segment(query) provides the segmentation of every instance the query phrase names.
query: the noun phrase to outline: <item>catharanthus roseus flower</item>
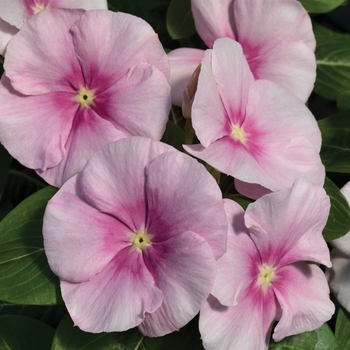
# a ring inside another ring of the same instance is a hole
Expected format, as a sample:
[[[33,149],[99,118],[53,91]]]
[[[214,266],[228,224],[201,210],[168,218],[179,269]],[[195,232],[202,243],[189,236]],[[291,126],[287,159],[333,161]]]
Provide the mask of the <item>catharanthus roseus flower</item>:
[[[316,62],[314,54],[315,46],[315,40],[309,15],[298,1],[292,0],[192,0],[192,11],[197,31],[208,47],[212,49],[215,39],[228,37],[237,41],[242,45],[244,53],[255,78],[270,80],[282,86],[306,102],[312,90],[316,75]],[[172,99],[174,104],[181,106],[183,92],[194,70],[203,58],[204,51],[196,49],[181,48],[170,52],[169,57],[171,68],[170,82],[172,86]]]
[[[350,313],[350,232],[344,236],[331,242],[334,248],[331,253],[332,268],[326,271],[327,276],[331,290],[336,297],[340,304]],[[350,205],[350,181],[340,190]]]
[[[164,132],[170,106],[170,87],[166,78],[169,74],[169,62],[157,35],[145,21],[132,15],[101,10],[88,11],[55,9],[42,11],[25,24],[9,45],[4,66],[5,72],[0,84],[0,141],[12,155],[24,165],[35,170],[50,184],[59,186],[81,169],[92,154],[108,143],[127,136],[134,135],[146,136],[159,140]]]
[[[62,295],[74,323],[83,330],[91,332],[122,331],[138,325],[143,333],[150,336],[160,336],[182,327],[198,313],[200,307],[209,295],[215,278],[216,259],[222,256],[226,249],[227,227],[221,192],[215,181],[202,165],[192,158],[161,142],[141,137],[129,137],[108,145],[93,155],[80,173],[68,180],[48,203],[44,218],[43,230],[45,250],[51,268],[60,277]]]
[[[211,295],[201,310],[199,325],[204,347],[208,350],[226,349],[267,350],[273,321],[279,321],[274,330],[273,339],[278,342],[287,336],[316,329],[329,320],[334,312],[334,306],[329,297],[329,290],[325,276],[318,266],[303,261],[311,261],[331,267],[327,245],[322,236],[322,231],[327,221],[330,208],[329,199],[322,187],[314,185],[303,179],[298,179],[292,187],[278,192],[266,195],[247,207],[246,214],[241,207],[233,201],[225,200],[225,210],[229,224],[227,252],[218,260],[217,275]]]
[[[271,191],[276,191],[291,186],[296,178],[303,177],[319,185],[323,185],[325,173],[319,154],[321,143],[321,134],[315,119],[308,109],[300,100],[284,89],[269,80],[255,80],[244,57],[240,44],[230,39],[226,38],[215,41],[213,50],[207,50],[203,59],[196,92],[192,107],[192,125],[201,144],[183,146],[189,153],[203,160],[220,171],[236,178],[237,188],[241,193],[253,198],[258,198],[256,187],[261,186]]]
[[[35,14],[47,8],[80,8],[88,10],[93,9],[108,9],[107,0],[34,0],[2,0],[0,8],[0,54],[5,55],[7,44],[18,31],[21,26]]]

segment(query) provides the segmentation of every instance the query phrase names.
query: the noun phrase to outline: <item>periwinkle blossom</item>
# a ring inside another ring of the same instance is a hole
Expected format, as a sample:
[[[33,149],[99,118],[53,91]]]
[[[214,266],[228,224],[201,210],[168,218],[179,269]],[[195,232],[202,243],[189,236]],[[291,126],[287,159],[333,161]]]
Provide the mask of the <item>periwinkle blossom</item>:
[[[200,307],[209,295],[215,278],[216,260],[226,251],[227,225],[221,192],[213,177],[206,171],[205,167],[192,158],[163,143],[142,137],[129,137],[110,144],[94,154],[80,173],[67,181],[49,202],[44,217],[43,231],[45,251],[51,268],[60,278],[62,295],[68,310],[75,324],[87,332],[122,331],[137,326],[147,336],[160,336],[180,328],[192,319],[199,311]]]
[[[326,271],[327,276],[331,290],[336,297],[340,304],[350,313],[350,232],[342,237],[332,241],[331,243],[334,247],[331,253],[332,268]],[[340,190],[350,205],[350,181]]]
[[[0,54],[3,55],[6,53],[6,48],[9,42],[16,33],[18,32],[22,25],[34,15],[47,8],[51,9],[56,8],[80,8],[88,10],[93,9],[108,9],[107,0],[2,0],[0,8]]]
[[[305,261],[331,266],[328,247],[322,236],[322,231],[327,221],[330,208],[330,201],[324,190],[304,179],[298,179],[292,187],[281,191],[266,195],[249,205],[245,213],[241,207],[233,201],[225,199],[225,209],[229,225],[227,251],[217,262],[217,275],[211,295],[200,311],[199,327],[205,350],[227,350],[231,349],[260,350],[268,349],[273,322],[278,321],[273,333],[273,340],[279,341],[288,336],[316,329],[329,320],[334,312],[334,306],[329,297],[329,289],[326,278],[320,267]]]
[[[196,92],[192,107],[192,125],[201,144],[183,146],[190,154],[203,160],[221,172],[236,177],[236,188],[243,194],[252,198],[257,198],[264,192],[275,191],[292,186],[296,178],[303,177],[322,187],[325,176],[325,171],[320,159],[321,135],[316,120],[304,104],[293,95],[273,82],[266,80],[255,80],[250,70],[240,45],[231,39],[225,38],[216,40],[212,50],[207,50],[203,59]]]
[[[110,142],[132,135],[149,137],[158,140],[163,136],[170,108],[169,62],[156,33],[145,21],[132,15],[101,10],[73,10],[54,9],[42,11],[24,24],[21,30],[10,42],[4,63],[5,73],[2,78],[0,88],[0,141],[7,149],[11,155],[27,167],[33,169],[49,183],[55,186],[60,186],[69,178],[81,170],[85,163],[94,152]]]
[[[284,87],[305,102],[312,91],[316,75],[316,62],[314,52],[316,44],[309,15],[298,0],[191,0],[192,11],[197,31],[207,46],[212,49],[216,39],[225,37],[233,39],[240,43],[255,78],[270,80]],[[180,48],[170,52],[169,57],[171,68],[170,82],[172,87],[172,103],[181,107],[183,92],[193,72],[204,56],[204,50],[189,48]]]

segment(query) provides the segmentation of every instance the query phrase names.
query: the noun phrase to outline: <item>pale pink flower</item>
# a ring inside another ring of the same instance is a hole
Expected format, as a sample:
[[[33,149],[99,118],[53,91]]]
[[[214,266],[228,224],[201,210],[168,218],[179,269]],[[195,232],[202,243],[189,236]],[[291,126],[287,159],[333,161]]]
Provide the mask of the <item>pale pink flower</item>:
[[[51,9],[56,8],[79,8],[88,10],[93,9],[108,9],[107,0],[1,0],[0,13],[0,54],[3,55],[6,53],[6,47],[13,36],[17,33],[24,23],[34,15],[47,8]]]
[[[304,262],[309,261],[331,266],[328,247],[322,236],[322,231],[327,221],[330,208],[330,201],[323,188],[312,184],[303,179],[298,179],[292,187],[281,191],[266,195],[249,205],[245,213],[237,203],[225,199],[225,210],[229,224],[227,252],[217,261],[217,275],[211,295],[200,311],[199,327],[204,346],[207,350],[226,350],[230,349],[259,350],[267,349],[274,320],[279,321],[274,330],[273,339],[278,342],[287,336],[313,330],[329,320],[334,312],[334,306],[329,297],[329,289],[324,273],[317,265]]]
[[[298,1],[293,0],[192,0],[192,11],[198,33],[208,47],[212,48],[215,40],[219,38],[230,38],[236,40],[242,45],[244,53],[255,78],[270,80],[284,87],[305,102],[312,91],[316,75],[316,62],[314,52],[316,44],[309,15]],[[196,49],[182,48],[168,53],[171,66],[171,74],[170,81],[172,88],[172,103],[181,106],[183,92],[195,68],[201,61],[205,51]]]
[[[321,135],[316,120],[304,104],[296,97],[271,81],[254,79],[242,51],[240,44],[228,38],[216,40],[213,50],[207,50],[203,59],[199,76],[197,90],[192,107],[192,125],[201,144],[183,146],[189,153],[203,160],[221,172],[236,177],[237,189],[246,196],[257,198],[266,190],[275,191],[292,186],[296,178],[303,177],[322,187],[325,176],[325,171],[320,159]],[[265,187],[258,195],[255,187]]]
[[[200,307],[209,295],[215,278],[216,260],[226,252],[227,225],[220,188],[204,167],[192,158],[161,142],[141,137],[129,137],[108,145],[93,155],[81,172],[66,182],[53,198],[48,203],[44,218],[43,230],[45,249],[51,269],[60,277],[62,295],[74,323],[87,332],[121,331],[138,326],[143,333],[150,336],[160,336],[180,328],[192,319],[199,311]]]
[[[331,290],[336,297],[340,304],[350,313],[350,232],[344,236],[331,242],[334,248],[331,253],[332,268],[326,271],[327,276]],[[350,205],[350,181],[340,190]]]
[[[169,62],[156,33],[144,20],[131,15],[101,10],[88,11],[55,9],[42,11],[27,22],[9,44],[4,67],[5,71],[0,84],[0,141],[14,157],[27,167],[34,169],[49,183],[57,187],[81,169],[92,154],[105,145],[122,137],[133,135],[147,136],[159,140],[163,135],[170,108],[170,87],[167,81],[169,74]]]

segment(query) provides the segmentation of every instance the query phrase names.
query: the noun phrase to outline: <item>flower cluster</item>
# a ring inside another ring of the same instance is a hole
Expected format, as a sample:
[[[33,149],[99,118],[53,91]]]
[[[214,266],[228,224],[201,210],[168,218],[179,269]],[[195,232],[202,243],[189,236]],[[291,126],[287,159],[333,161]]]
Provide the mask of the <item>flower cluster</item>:
[[[334,311],[325,274],[315,263],[331,267],[329,248],[321,235],[330,211],[330,201],[324,190],[325,170],[320,158],[321,135],[317,122],[304,103],[311,93],[316,75],[315,40],[308,14],[297,0],[192,0],[192,10],[197,30],[209,50],[178,48],[167,55],[152,27],[140,18],[125,13],[108,11],[106,1],[78,1],[40,0],[6,1],[0,12],[0,48],[5,59],[0,86],[0,141],[12,156],[25,166],[32,169],[48,183],[59,188],[45,209],[43,231],[45,252],[52,271],[59,277],[62,296],[71,318],[81,330],[92,333],[122,331],[135,327],[149,337],[163,336],[184,326],[199,313],[199,328],[205,349],[267,349],[274,321],[273,339],[278,342],[287,336],[316,329],[331,318]],[[171,103],[182,107],[199,143],[183,145],[186,154],[160,141],[166,129]],[[245,211],[234,201],[224,198],[219,185],[208,171],[209,167],[229,176],[240,194],[255,200]]]

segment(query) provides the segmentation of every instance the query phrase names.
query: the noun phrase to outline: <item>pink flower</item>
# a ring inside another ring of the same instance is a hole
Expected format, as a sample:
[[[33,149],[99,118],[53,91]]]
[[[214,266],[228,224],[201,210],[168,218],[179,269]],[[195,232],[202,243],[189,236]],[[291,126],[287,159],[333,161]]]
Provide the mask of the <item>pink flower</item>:
[[[327,278],[329,282],[330,287],[333,293],[336,297],[340,304],[350,313],[350,232],[344,236],[331,242],[334,248],[331,253],[332,268],[326,271]],[[350,205],[350,181],[340,190]]]
[[[237,41],[242,45],[244,54],[247,59],[255,79],[265,79],[270,80],[284,87],[305,102],[312,91],[316,75],[316,62],[314,54],[315,46],[315,40],[309,15],[297,0],[192,0],[192,11],[197,31],[208,47],[212,48],[216,39],[228,37]],[[187,48],[181,48],[168,53],[171,66],[171,74],[170,81],[172,88],[172,103],[181,106],[183,92],[190,78],[192,73],[203,57],[204,52],[200,50]]]
[[[257,198],[263,193],[255,189],[262,186],[271,191],[275,191],[292,186],[295,179],[303,176],[318,185],[324,185],[325,171],[320,159],[321,135],[315,118],[300,100],[279,86],[267,80],[255,80],[250,70],[239,43],[227,38],[216,40],[213,50],[207,50],[202,62],[197,89],[192,108],[192,125],[201,144],[184,146],[189,153],[205,161],[221,172],[231,175],[241,181],[236,181],[237,189],[248,197]]]
[[[107,2],[106,0],[2,0],[0,11],[0,54],[3,55],[6,53],[6,47],[11,39],[19,30],[23,24],[35,14],[47,8],[80,8],[88,10],[93,9],[108,9]]]
[[[24,165],[35,170],[49,183],[58,187],[73,175],[79,172],[92,154],[105,145],[120,138],[132,135],[146,136],[159,140],[164,132],[170,107],[170,87],[166,78],[169,74],[169,62],[157,35],[145,21],[131,15],[100,10],[86,12],[82,10],[57,10],[43,11],[24,24],[20,32],[11,40],[6,57],[5,72],[0,84],[0,140],[10,153]]]
[[[225,209],[229,224],[227,252],[217,262],[217,275],[211,295],[200,311],[199,326],[204,345],[207,350],[228,349],[267,350],[273,321],[279,321],[274,330],[273,339],[278,342],[287,336],[316,329],[329,320],[334,312],[334,306],[329,297],[329,290],[325,276],[317,265],[305,263],[304,261],[313,261],[331,267],[327,245],[322,236],[322,231],[327,221],[330,205],[330,201],[323,189],[303,179],[298,179],[292,187],[263,197],[249,205],[245,214],[241,207],[233,201],[225,200]]]
[[[74,323],[87,332],[121,331],[137,326],[147,336],[160,336],[182,327],[198,313],[201,305],[209,295],[215,278],[216,260],[226,251],[227,226],[220,189],[215,181],[202,165],[193,159],[165,144],[142,137],[130,137],[108,145],[93,155],[80,174],[68,180],[49,202],[45,213],[43,230],[45,249],[51,269],[60,277],[62,295]]]

